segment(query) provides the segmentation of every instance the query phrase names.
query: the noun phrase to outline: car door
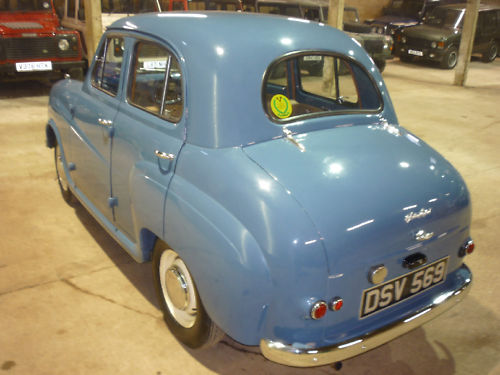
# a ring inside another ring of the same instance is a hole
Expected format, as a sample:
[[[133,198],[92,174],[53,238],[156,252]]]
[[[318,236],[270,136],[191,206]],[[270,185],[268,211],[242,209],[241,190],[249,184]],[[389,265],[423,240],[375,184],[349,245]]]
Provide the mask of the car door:
[[[135,243],[138,235],[134,228],[146,227],[160,236],[163,232],[163,210],[169,182],[172,178],[177,158],[184,141],[184,100],[183,77],[178,59],[167,47],[154,40],[130,38],[127,42],[127,50],[133,51],[124,94],[126,98],[114,122],[115,130],[112,153],[112,194],[116,204],[114,210],[116,227]]]
[[[85,82],[84,92],[79,103],[74,109],[75,124],[73,142],[73,158],[74,168],[72,176],[77,188],[90,208],[102,215],[108,220],[112,220],[112,206],[110,198],[110,161],[114,119],[120,105],[120,97],[119,92],[123,58],[123,38],[118,36],[109,36],[101,45],[91,74],[90,81]]]

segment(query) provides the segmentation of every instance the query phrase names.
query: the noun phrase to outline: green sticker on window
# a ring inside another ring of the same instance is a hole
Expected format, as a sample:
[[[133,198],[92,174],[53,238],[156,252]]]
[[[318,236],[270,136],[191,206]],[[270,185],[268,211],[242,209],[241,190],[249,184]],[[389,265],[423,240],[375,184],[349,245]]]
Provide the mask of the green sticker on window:
[[[272,97],[271,102],[271,109],[275,116],[282,119],[287,118],[292,114],[292,106],[288,98],[285,96],[281,94],[277,94]]]

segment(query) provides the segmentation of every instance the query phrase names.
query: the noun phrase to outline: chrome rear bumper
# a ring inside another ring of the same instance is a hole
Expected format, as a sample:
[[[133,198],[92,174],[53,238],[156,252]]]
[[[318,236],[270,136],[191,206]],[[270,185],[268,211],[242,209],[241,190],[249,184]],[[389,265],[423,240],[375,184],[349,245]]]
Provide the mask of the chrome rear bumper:
[[[308,367],[325,365],[350,358],[375,348],[388,342],[410,331],[431,320],[463,300],[470,290],[471,281],[471,274],[467,266],[463,265],[460,270],[465,276],[462,285],[453,290],[441,294],[428,306],[399,320],[370,333],[334,345],[312,349],[299,348],[276,341],[261,339],[260,348],[264,356],[270,360],[285,365],[299,367]]]

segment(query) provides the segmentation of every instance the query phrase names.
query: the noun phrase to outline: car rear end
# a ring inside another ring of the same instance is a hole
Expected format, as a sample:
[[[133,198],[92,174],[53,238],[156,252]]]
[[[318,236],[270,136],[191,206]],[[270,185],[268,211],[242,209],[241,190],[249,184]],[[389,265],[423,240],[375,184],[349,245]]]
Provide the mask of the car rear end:
[[[374,348],[419,326],[455,305],[467,294],[472,277],[463,259],[475,249],[470,236],[470,203],[468,190],[458,172],[443,158],[419,139],[399,127],[362,125],[331,129],[296,135],[304,151],[300,151],[296,145],[278,140],[244,148],[249,157],[283,185],[306,212],[318,232],[318,241],[324,249],[327,274],[324,281],[326,288],[318,286],[317,290],[327,291],[315,295],[312,285],[302,316],[288,316],[281,303],[269,307],[267,323],[274,328],[260,343],[264,355],[274,361],[293,366],[315,366],[342,360]],[[290,311],[306,297],[295,294],[296,303],[289,301]],[[287,330],[286,325],[300,327],[300,321],[304,321],[304,329]],[[286,163],[295,167],[288,172],[282,166]],[[303,181],[308,181],[311,191],[305,190]],[[357,151],[352,154],[350,148],[354,143]]]

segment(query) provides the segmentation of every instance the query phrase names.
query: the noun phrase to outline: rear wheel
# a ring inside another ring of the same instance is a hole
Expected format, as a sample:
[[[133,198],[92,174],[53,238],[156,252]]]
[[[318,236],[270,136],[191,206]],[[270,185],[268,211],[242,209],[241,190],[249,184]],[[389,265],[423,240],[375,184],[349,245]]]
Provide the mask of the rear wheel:
[[[487,51],[482,54],[482,61],[485,62],[493,62],[497,56],[498,52],[498,47],[496,42],[495,41],[491,41],[488,47]]]
[[[442,59],[440,63],[441,68],[448,69],[452,69],[456,66],[458,59],[458,52],[457,48],[452,46],[447,50]]]
[[[164,317],[165,322],[175,337],[182,343],[191,348],[209,347],[216,344],[224,336],[224,332],[212,321],[205,310],[200,298],[194,281],[186,265],[178,254],[161,241],[157,241],[153,255],[153,274],[156,292]]]

